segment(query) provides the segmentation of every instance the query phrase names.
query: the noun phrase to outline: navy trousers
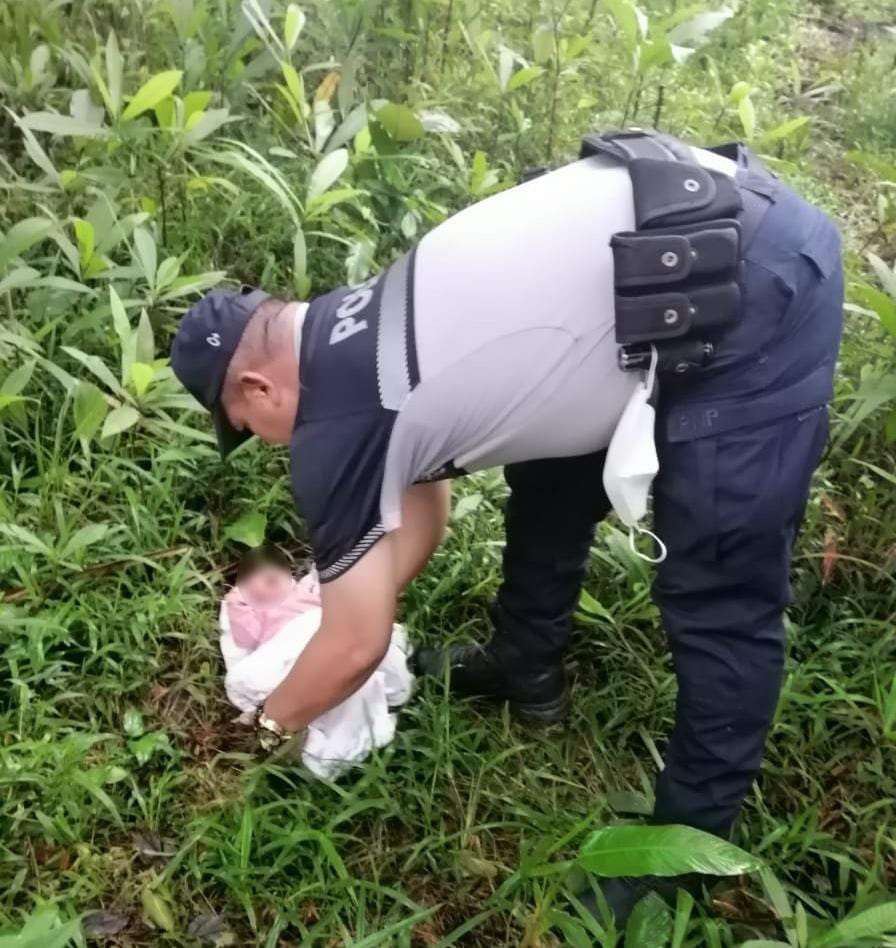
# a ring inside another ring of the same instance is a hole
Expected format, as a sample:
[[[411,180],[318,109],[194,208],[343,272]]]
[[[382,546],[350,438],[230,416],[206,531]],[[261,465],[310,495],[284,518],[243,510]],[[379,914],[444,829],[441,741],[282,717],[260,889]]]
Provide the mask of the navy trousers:
[[[742,281],[746,303],[742,321],[725,339],[713,368],[697,381],[662,386],[656,437],[661,470],[654,484],[654,529],[667,545],[668,557],[657,569],[653,592],[660,609],[678,681],[676,719],[656,788],[655,820],[690,824],[723,835],[729,831],[758,770],[781,684],[785,644],[783,613],[790,601],[789,570],[793,545],[804,511],[811,478],[827,437],[827,407],[841,331],[843,287],[838,234],[830,220],[778,183],[758,175],[753,183],[772,203],[748,251]],[[504,471],[511,491],[507,505],[504,577],[495,606],[496,643],[527,668],[557,662],[566,648],[596,524],[611,508],[600,482],[605,452],[574,458],[538,460],[510,466]]]

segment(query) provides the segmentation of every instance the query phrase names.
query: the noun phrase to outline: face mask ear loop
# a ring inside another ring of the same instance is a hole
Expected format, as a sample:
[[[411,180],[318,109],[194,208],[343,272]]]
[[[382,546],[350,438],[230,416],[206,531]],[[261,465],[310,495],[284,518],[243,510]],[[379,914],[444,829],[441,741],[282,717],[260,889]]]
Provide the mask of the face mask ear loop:
[[[648,392],[648,397],[652,398],[656,382],[656,378],[658,363],[658,352],[655,345],[651,343],[651,359],[650,364],[645,381],[645,386]]]
[[[633,553],[641,559],[653,564],[658,564],[663,562],[667,556],[667,549],[664,543],[658,536],[648,529],[640,526],[629,527],[629,546]],[[659,553],[657,557],[652,557],[639,551],[635,544],[635,533],[642,535],[646,535],[653,539],[659,549]]]

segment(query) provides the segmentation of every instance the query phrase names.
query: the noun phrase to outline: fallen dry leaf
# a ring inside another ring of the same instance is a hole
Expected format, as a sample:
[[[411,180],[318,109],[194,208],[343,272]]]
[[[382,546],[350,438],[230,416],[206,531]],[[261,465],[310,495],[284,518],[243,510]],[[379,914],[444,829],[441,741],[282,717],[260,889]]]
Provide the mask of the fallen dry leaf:
[[[84,933],[89,937],[113,936],[121,932],[129,923],[129,915],[98,910],[86,913],[83,917],[82,922]]]
[[[839,556],[837,544],[837,535],[833,529],[828,528],[825,534],[821,569],[822,585],[826,585],[831,581],[837,560]]]
[[[341,78],[341,74],[337,71],[332,71],[326,75],[317,88],[314,95],[314,102],[329,102],[335,93]]]

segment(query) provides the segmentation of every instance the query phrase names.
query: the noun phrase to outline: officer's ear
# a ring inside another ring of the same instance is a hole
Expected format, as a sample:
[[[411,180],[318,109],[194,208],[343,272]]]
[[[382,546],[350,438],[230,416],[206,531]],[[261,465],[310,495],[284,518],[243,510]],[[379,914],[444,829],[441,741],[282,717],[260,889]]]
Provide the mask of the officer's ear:
[[[254,405],[264,402],[268,402],[274,399],[276,389],[269,377],[261,373],[247,370],[240,373],[237,381],[241,396],[248,403]]]

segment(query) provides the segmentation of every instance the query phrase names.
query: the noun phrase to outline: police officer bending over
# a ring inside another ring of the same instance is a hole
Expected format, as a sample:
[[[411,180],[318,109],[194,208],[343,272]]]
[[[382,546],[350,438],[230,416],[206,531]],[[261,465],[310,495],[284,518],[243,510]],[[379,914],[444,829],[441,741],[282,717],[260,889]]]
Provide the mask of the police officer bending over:
[[[503,572],[488,644],[420,652],[418,671],[437,675],[450,663],[452,691],[505,699],[522,718],[556,722],[569,703],[563,661],[595,526],[612,508],[636,530],[652,478],[658,568],[654,587],[678,677],[677,717],[656,789],[655,822],[688,824],[726,836],[758,771],[782,677],[789,565],[812,474],[822,452],[840,334],[843,285],[838,232],[826,216],[780,183],[741,145],[703,151],[662,135],[633,132],[585,137],[581,159],[471,206],[442,223],[384,272],[358,287],[341,287],[305,303],[276,300],[261,291],[211,292],[184,316],[172,347],[172,367],[186,386],[213,414],[223,455],[254,433],[271,444],[289,444],[295,501],[308,526],[322,585],[323,621],[319,632],[260,713],[259,725],[281,735],[296,732],[358,688],[378,664],[387,646],[398,597],[442,539],[450,504],[446,478],[502,464],[509,485]],[[686,879],[605,880],[602,890],[621,924],[649,887],[669,897]]]

